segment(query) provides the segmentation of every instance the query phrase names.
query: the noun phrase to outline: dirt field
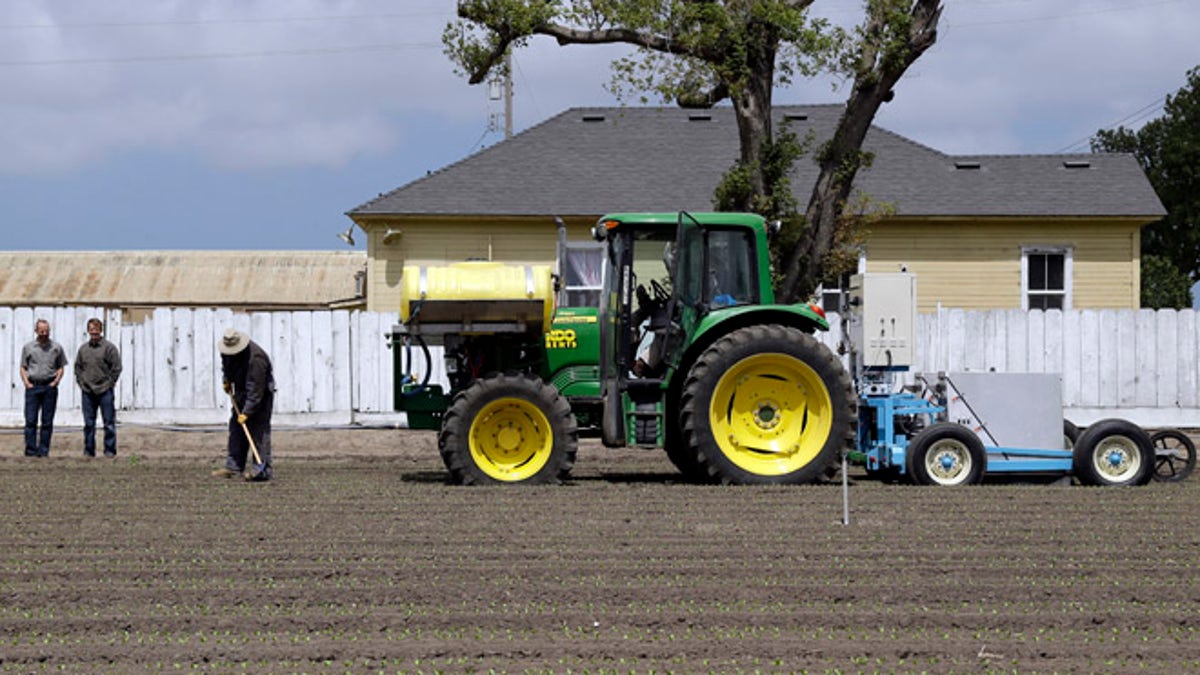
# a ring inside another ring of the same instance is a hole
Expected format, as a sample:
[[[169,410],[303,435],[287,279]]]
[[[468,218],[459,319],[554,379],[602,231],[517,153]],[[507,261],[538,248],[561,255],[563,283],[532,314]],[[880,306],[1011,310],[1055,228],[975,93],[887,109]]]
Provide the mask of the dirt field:
[[[677,484],[671,466],[656,451],[607,451],[590,441],[581,449],[573,484],[550,488],[463,488],[447,486],[431,433],[382,430],[276,432],[276,480],[260,485],[209,477],[223,456],[223,433],[159,431],[125,426],[117,460],[82,459],[78,430],[59,430],[50,459],[24,459],[19,432],[0,434],[0,672],[467,672],[1182,672],[1200,670],[1200,481],[1122,489],[996,484],[959,490],[883,485],[852,475],[850,526],[841,525],[842,497],[837,484],[788,488],[720,488]]]

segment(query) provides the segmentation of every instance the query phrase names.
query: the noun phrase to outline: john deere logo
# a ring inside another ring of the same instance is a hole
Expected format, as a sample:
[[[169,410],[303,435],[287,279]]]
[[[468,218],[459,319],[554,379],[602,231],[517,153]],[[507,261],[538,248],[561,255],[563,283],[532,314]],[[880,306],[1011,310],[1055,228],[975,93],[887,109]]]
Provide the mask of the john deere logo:
[[[574,329],[553,329],[545,335],[546,349],[573,349],[577,347],[577,337]]]

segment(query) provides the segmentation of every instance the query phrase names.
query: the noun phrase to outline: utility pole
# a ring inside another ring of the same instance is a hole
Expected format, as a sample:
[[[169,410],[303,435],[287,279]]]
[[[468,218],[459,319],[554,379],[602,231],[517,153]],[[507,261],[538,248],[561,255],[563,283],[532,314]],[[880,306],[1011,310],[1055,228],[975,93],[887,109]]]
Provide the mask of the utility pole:
[[[504,131],[506,140],[511,138],[513,133],[512,114],[512,97],[513,91],[512,68],[512,48],[510,45],[505,54],[504,59],[505,80],[504,84],[505,126]]]
[[[512,101],[513,91],[511,46],[505,53],[502,68],[498,69],[503,72],[503,76],[495,75],[489,80],[489,99],[495,101],[503,98],[504,106],[503,114],[504,118],[504,136],[506,140],[511,138],[513,134],[513,118]],[[497,129],[496,113],[489,114],[489,132]]]

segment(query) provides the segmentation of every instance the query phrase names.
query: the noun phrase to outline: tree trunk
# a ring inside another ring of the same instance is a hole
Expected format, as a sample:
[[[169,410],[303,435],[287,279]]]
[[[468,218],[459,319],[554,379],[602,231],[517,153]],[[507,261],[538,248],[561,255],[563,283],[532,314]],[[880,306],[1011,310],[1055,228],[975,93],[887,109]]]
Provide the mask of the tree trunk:
[[[740,146],[740,164],[747,168],[749,175],[749,189],[746,203],[735,205],[736,210],[755,211],[754,199],[760,197],[769,198],[772,187],[765,181],[763,162],[765,145],[773,140],[772,107],[772,91],[777,41],[772,35],[760,34],[757,44],[746,57],[746,63],[742,81],[728,85],[738,127]],[[751,29],[751,34],[763,32]]]
[[[805,229],[795,245],[784,257],[785,275],[778,294],[780,301],[790,303],[805,299],[820,283],[823,260],[832,248],[838,221],[853,188],[853,181],[863,162],[862,144],[879,107],[893,96],[893,88],[911,64],[936,41],[936,29],[941,11],[940,0],[915,0],[911,10],[911,19],[903,45],[886,47],[889,53],[881,55],[879,44],[865,43],[852,92],[833,137],[821,154],[819,161],[820,172],[805,213]],[[884,15],[868,15],[867,33],[881,34],[885,25]]]
[[[820,171],[805,213],[805,228],[797,243],[785,258],[785,277],[780,289],[780,301],[789,303],[796,302],[808,296],[820,282],[822,260],[831,248],[841,212],[853,189],[853,181],[862,162],[861,147],[874,116],[890,90],[877,85],[863,88],[856,87],[841,117],[833,138],[824,149],[819,160]]]

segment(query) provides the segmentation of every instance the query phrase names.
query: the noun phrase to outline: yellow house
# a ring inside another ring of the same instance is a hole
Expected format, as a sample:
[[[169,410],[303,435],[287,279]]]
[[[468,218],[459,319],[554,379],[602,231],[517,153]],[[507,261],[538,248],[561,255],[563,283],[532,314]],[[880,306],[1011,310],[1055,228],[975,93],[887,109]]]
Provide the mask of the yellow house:
[[[864,271],[910,271],[917,275],[919,309],[954,308],[1138,308],[1139,301],[1140,228],[1166,213],[1134,157],[1120,154],[950,156],[883,129],[872,126],[863,148],[874,154],[874,163],[856,179],[856,190],[875,203],[888,204],[893,214],[870,230],[858,265]],[[403,264],[437,264],[472,259],[546,263],[555,257],[555,215],[566,221],[570,240],[585,241],[595,219],[610,211],[711,210],[713,188],[738,155],[738,136],[733,111],[727,107],[701,111],[667,108],[574,108],[474,155],[356,207],[347,213],[368,240],[367,301],[371,311],[397,311]],[[819,141],[831,135],[841,111],[841,105],[776,107],[776,126]],[[798,198],[804,205],[818,173],[814,162],[801,159],[791,180]]]

